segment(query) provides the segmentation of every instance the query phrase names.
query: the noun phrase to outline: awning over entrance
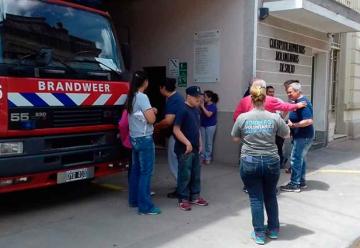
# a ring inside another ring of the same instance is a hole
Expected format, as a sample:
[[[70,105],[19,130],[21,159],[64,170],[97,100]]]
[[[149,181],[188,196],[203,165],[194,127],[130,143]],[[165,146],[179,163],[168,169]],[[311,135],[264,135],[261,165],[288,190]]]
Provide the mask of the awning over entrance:
[[[321,32],[330,33],[356,32],[360,31],[360,23],[355,21],[351,19],[346,16],[346,12],[343,14],[335,8],[331,10],[317,4],[313,2],[306,0],[283,0],[281,1],[265,2],[262,7],[269,8],[270,15],[274,16],[278,18],[286,20],[290,22],[311,28]]]

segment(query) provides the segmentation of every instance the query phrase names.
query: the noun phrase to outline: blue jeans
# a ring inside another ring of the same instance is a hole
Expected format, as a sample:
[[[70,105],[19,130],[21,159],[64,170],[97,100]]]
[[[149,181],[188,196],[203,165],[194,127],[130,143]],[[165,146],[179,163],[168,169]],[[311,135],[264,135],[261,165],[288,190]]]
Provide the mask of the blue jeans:
[[[276,188],[280,174],[280,163],[279,158],[271,156],[251,156],[245,155],[241,157],[240,168],[240,174],[249,194],[252,217],[252,224],[257,235],[265,235],[264,220],[264,204],[268,219],[268,230],[275,230],[279,228],[279,219],[278,206],[276,192]]]
[[[177,180],[178,172],[178,161],[175,151],[174,153],[175,141],[174,135],[172,135],[169,137],[168,144],[167,155],[169,168],[171,172],[175,179],[176,180]]]
[[[291,183],[295,185],[300,185],[301,183],[305,183],[306,165],[305,157],[310,149],[313,142],[313,138],[297,138],[293,140],[293,146],[291,154],[291,166],[292,170],[291,175]]]
[[[178,154],[178,159],[179,163],[177,183],[177,190],[179,201],[184,200],[194,200],[198,198],[200,193],[200,166],[199,153],[195,151],[187,154]]]
[[[202,159],[209,161],[212,161],[213,143],[216,130],[216,125],[214,126],[204,127],[200,127],[202,142],[202,149],[201,153]]]
[[[137,206],[139,212],[146,213],[150,211],[154,206],[151,199],[150,193],[150,189],[151,179],[153,170],[155,155],[155,148],[152,136],[143,136],[145,137],[131,138],[132,150],[132,162],[130,174],[129,179],[129,205],[133,207]]]

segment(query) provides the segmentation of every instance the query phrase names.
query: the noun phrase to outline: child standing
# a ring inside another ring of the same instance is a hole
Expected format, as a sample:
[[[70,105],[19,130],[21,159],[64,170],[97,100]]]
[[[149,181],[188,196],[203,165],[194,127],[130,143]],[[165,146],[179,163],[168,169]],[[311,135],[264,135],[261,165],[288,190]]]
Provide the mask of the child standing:
[[[174,149],[178,159],[178,165],[177,190],[180,209],[187,211],[191,210],[191,204],[195,204],[201,206],[207,206],[208,202],[200,197],[200,163],[199,159],[200,139],[200,119],[198,107],[201,105],[201,91],[199,86],[191,86],[186,89],[186,97],[185,106],[176,115],[173,131],[176,138],[175,148]]]
[[[208,90],[204,92],[204,99],[202,102],[200,107],[201,111],[201,128],[200,128],[202,140],[203,148],[201,152],[201,157],[204,164],[210,164],[212,160],[213,142],[216,129],[217,119],[217,107],[216,105],[219,99],[217,94],[212,91]]]

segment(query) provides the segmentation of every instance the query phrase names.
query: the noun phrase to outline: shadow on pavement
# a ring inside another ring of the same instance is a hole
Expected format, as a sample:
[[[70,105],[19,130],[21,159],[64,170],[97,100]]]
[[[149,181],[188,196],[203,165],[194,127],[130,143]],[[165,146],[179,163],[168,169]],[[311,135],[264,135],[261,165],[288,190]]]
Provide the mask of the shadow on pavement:
[[[95,186],[90,182],[77,182],[68,184],[53,186],[53,187],[8,193],[0,195],[0,216],[6,216],[27,213],[32,212],[30,211],[38,212],[44,209],[48,209],[52,207],[56,208],[59,207],[71,206],[72,204],[86,201],[90,202],[97,199],[111,195],[113,192]]]
[[[210,166],[202,167],[203,178],[202,182],[203,190],[203,195],[210,203],[208,208],[194,207],[193,211],[185,213],[177,208],[177,200],[166,199],[166,194],[173,189],[175,182],[169,173],[164,154],[159,154],[154,175],[153,188],[156,192],[154,201],[164,212],[159,216],[140,216],[136,214],[136,210],[128,208],[126,187],[123,191],[112,191],[92,185],[80,184],[65,185],[51,188],[4,195],[0,196],[0,223],[4,228],[0,243],[13,244],[5,247],[18,247],[27,240],[33,240],[35,247],[47,247],[40,245],[51,241],[51,237],[60,237],[63,243],[54,243],[53,247],[119,247],[134,248],[145,247],[149,248],[170,247],[172,242],[179,242],[183,240],[197,242],[200,238],[206,247],[214,247],[213,244],[221,244],[221,238],[227,238],[232,239],[236,242],[244,242],[244,246],[248,244],[248,234],[251,230],[249,203],[248,196],[242,192],[242,184],[237,167],[214,163]],[[359,159],[360,143],[349,142],[338,150],[336,146],[311,152],[309,161],[310,169]],[[290,223],[282,223],[279,240],[295,240],[304,236],[313,235],[314,231]],[[308,191],[326,191],[330,189],[329,184],[315,180],[308,180]],[[104,181],[119,185],[127,185],[127,174],[122,174]],[[227,236],[235,228],[245,232],[238,232],[238,237]],[[32,236],[41,234],[42,239],[34,240]],[[315,203],[309,202],[308,205],[319,208]],[[232,225],[220,228],[224,223]],[[210,240],[208,235],[212,235]]]
[[[312,191],[317,190],[324,191],[328,191],[330,187],[330,185],[321,181],[313,180],[307,180],[306,183],[308,187],[307,188],[302,190],[303,191]]]
[[[360,154],[359,156],[360,146],[360,142],[357,140],[349,140],[345,142],[335,143],[331,143],[326,147],[321,148],[310,151],[307,157],[307,163],[309,166],[309,170],[319,169],[324,166],[337,166],[341,165],[345,167],[348,162],[356,160],[360,160]]]
[[[281,223],[280,226],[280,231],[279,240],[294,240],[299,238],[303,236],[314,234],[315,232],[311,230],[305,228],[292,224]]]

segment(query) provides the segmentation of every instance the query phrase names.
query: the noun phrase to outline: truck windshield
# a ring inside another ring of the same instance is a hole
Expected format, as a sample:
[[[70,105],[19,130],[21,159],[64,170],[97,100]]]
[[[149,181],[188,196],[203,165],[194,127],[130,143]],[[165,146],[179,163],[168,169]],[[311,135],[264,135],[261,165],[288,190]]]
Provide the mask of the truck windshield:
[[[93,71],[114,72],[121,73],[123,70],[123,63],[119,53],[116,40],[113,33],[111,24],[108,18],[99,14],[62,5],[36,0],[0,0],[0,65],[4,66],[31,67],[54,68],[60,68],[65,71],[70,72],[89,72]]]

